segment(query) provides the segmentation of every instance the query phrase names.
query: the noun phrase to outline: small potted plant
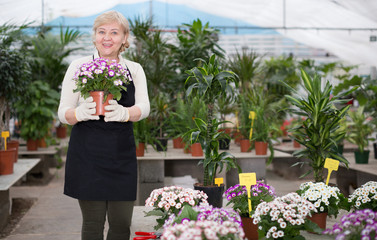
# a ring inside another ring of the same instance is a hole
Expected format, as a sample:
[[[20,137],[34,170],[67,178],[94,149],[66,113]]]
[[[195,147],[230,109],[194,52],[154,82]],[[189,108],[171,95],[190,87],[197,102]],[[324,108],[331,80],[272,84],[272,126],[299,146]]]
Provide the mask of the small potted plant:
[[[345,92],[335,95],[331,95],[332,87],[328,80],[323,88],[322,81],[318,74],[311,78],[304,70],[301,70],[302,84],[304,93],[298,91],[284,83],[284,85],[290,89],[293,95],[286,95],[287,100],[295,107],[289,108],[290,112],[305,118],[302,124],[290,130],[292,134],[292,138],[303,146],[303,148],[294,152],[293,155],[300,159],[308,159],[309,163],[300,161],[296,164],[309,164],[311,169],[302,176],[303,177],[313,172],[315,182],[323,182],[324,178],[324,166],[326,158],[332,158],[338,160],[343,164],[348,165],[348,161],[336,150],[337,143],[344,135],[343,133],[333,134],[339,127],[340,122],[346,114],[350,106],[342,106],[339,110],[335,104],[345,104],[349,99],[342,99],[356,89],[354,88]]]
[[[350,142],[358,146],[358,151],[355,151],[355,159],[356,163],[364,164],[368,163],[370,151],[368,149],[369,145],[369,141],[375,140],[370,136],[374,131],[374,125],[370,119],[368,114],[364,112],[364,106],[360,106],[356,111],[350,111],[349,116],[351,121],[347,123],[347,129],[346,139]]]
[[[377,182],[375,181],[369,181],[356,189],[349,197],[348,200],[351,205],[351,209],[355,210],[366,209],[372,209],[373,211],[377,211]]]
[[[300,185],[300,188],[297,192],[302,198],[309,201],[314,204],[315,208],[317,209],[317,213],[313,214],[309,219],[316,223],[321,229],[326,229],[326,222],[327,216],[336,218],[339,213],[339,209],[347,209],[347,200],[344,196],[340,191],[338,187],[333,186],[329,186],[322,182],[305,182]]]
[[[360,210],[356,210],[356,211],[343,216],[342,217],[339,222],[334,224],[331,229],[326,229],[323,234],[335,236],[335,240],[347,240],[370,239],[375,239],[377,235],[377,212],[370,209],[364,209]]]
[[[306,230],[313,231],[317,233],[323,232],[313,223],[307,218],[313,212],[317,211],[314,204],[304,199],[296,193],[289,193],[289,194],[276,198],[270,202],[263,202],[258,205],[253,215],[252,216],[254,224],[258,224],[259,228],[259,238],[265,237],[267,239],[296,239],[300,234],[300,230]]]
[[[214,53],[207,62],[200,58],[201,67],[196,67],[187,71],[188,77],[185,83],[187,96],[199,96],[207,106],[207,119],[205,120],[199,118],[195,118],[196,128],[191,130],[191,142],[200,142],[204,153],[204,158],[201,162],[204,168],[204,176],[202,185],[198,183],[194,185],[194,189],[199,189],[206,192],[209,198],[210,204],[216,207],[222,207],[222,195],[224,191],[224,185],[217,186],[215,183],[216,174],[220,172],[225,168],[227,171],[237,166],[234,156],[226,152],[219,152],[219,142],[222,133],[218,131],[219,127],[223,122],[217,120],[214,114],[216,99],[225,95],[230,96],[234,94],[233,84],[237,77],[233,72],[221,70],[220,65]]]
[[[153,209],[147,212],[145,212],[146,216],[160,216],[156,219],[157,225],[153,227],[157,230],[161,228],[164,224],[167,219],[173,214],[177,215],[181,211],[184,206],[188,205],[192,206],[203,205],[208,205],[207,199],[207,195],[201,191],[185,188],[177,186],[171,186],[153,190],[150,195],[147,199],[145,203],[145,207],[152,207]]]
[[[74,77],[76,84],[76,88],[73,92],[80,92],[82,97],[85,99],[92,95],[97,104],[96,109],[96,115],[104,115],[105,109],[104,111],[105,102],[113,98],[120,101],[122,90],[127,91],[127,85],[132,79],[129,70],[116,62],[117,61],[110,61],[103,58],[96,58],[89,62],[82,64],[77,71]]]
[[[133,123],[133,131],[135,140],[136,150],[136,155],[140,157],[144,156],[145,149],[146,149],[148,144],[153,144],[154,142],[154,137],[152,133],[151,135],[151,125],[150,120],[149,118],[145,118],[140,121],[134,122]]]
[[[251,212],[249,212],[248,197],[247,191],[245,186],[241,186],[238,184],[230,187],[225,191],[224,196],[228,201],[227,206],[231,206],[241,217],[244,231],[248,239],[258,239],[257,225],[253,224],[251,216],[254,212],[257,206],[262,202],[269,202],[276,198],[276,194],[274,188],[260,180],[257,180],[256,185],[251,186],[250,192],[251,198],[250,197],[252,207]]]

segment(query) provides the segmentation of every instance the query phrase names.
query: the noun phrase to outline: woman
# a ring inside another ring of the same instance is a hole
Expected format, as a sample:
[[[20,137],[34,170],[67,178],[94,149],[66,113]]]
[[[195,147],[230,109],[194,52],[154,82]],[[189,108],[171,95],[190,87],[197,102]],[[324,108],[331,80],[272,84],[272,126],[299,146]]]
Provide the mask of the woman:
[[[128,39],[130,31],[128,21],[119,13],[115,11],[109,11],[96,18],[93,27],[93,42],[97,50],[94,55],[81,58],[72,62],[67,71],[63,81],[60,103],[58,112],[60,120],[64,123],[74,125],[71,134],[67,156],[66,165],[64,194],[77,199],[83,216],[82,235],[82,240],[92,240],[103,239],[104,223],[107,215],[109,226],[107,240],[120,240],[129,239],[131,222],[134,202],[136,198],[137,178],[137,162],[136,158],[132,122],[140,120],[148,116],[150,108],[144,71],[139,64],[122,58],[120,53],[129,47]],[[73,78],[78,66],[99,57],[116,61],[129,69],[133,80],[127,87],[127,91],[122,91],[122,96],[119,101],[109,100],[110,105],[105,107],[105,116],[94,116],[96,103],[91,96],[84,100],[79,93],[72,92],[76,87]]]

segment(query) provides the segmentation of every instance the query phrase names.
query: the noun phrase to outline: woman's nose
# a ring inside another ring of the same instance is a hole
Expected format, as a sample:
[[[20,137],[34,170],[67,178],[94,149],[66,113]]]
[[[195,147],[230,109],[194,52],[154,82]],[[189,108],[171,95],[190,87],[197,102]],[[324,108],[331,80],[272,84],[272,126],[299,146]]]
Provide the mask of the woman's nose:
[[[106,40],[112,39],[111,38],[110,34],[106,33],[104,37],[105,41]]]

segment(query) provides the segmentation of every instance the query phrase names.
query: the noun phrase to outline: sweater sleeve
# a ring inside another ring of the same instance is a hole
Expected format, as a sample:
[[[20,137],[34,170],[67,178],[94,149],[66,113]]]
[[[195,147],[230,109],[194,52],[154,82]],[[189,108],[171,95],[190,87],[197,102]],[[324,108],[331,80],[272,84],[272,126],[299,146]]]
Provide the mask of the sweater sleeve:
[[[62,123],[69,124],[66,119],[65,116],[67,110],[72,108],[76,108],[78,104],[80,96],[79,92],[74,93],[73,91],[76,87],[75,82],[73,79],[74,75],[77,70],[77,62],[75,61],[70,64],[70,65],[64,77],[62,85],[60,102],[58,110],[58,115],[59,119]]]
[[[135,68],[132,74],[133,79],[135,87],[135,106],[139,107],[141,111],[141,115],[139,119],[140,120],[144,119],[144,118],[148,117],[150,110],[150,105],[147,86],[146,77],[143,69],[141,65],[137,63],[134,63],[134,68]]]

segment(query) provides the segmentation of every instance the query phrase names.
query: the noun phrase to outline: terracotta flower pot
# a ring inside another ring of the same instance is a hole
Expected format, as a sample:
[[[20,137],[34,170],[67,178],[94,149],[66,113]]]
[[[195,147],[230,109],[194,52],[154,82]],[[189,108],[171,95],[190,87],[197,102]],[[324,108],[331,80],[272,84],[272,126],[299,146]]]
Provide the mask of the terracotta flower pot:
[[[18,155],[19,145],[19,141],[16,140],[12,140],[7,143],[7,148],[10,149],[14,148],[16,149],[15,164],[18,160]]]
[[[241,133],[237,131],[235,133],[234,131],[233,138],[235,140],[235,144],[240,145],[240,143],[243,137]]]
[[[46,148],[47,146],[47,142],[46,144],[45,138],[42,138],[37,140],[38,148]]]
[[[173,141],[173,148],[178,149],[184,148],[184,144],[182,138],[180,137],[176,137],[178,138],[174,138]]]
[[[293,143],[294,148],[300,148],[301,146],[301,144],[294,140]]]
[[[245,237],[249,240],[258,240],[258,225],[254,224],[253,222],[253,218],[247,217],[241,217],[242,225],[245,235]]]
[[[27,151],[34,151],[38,150],[38,142],[37,140],[29,139],[27,141]]]
[[[9,148],[6,150],[0,150],[0,175],[6,175],[13,174],[14,163],[16,155],[16,149],[14,148]]]
[[[191,145],[191,155],[195,157],[198,157],[203,156],[203,150],[200,143],[195,143]]]
[[[240,146],[241,152],[250,152],[251,150],[251,141],[250,143],[249,139],[241,139],[240,142]]]
[[[65,126],[58,126],[60,127],[56,127],[56,137],[62,139],[66,138],[67,134],[67,127]]]
[[[321,213],[316,213],[312,214],[312,216],[307,218],[309,219],[309,220],[317,224],[320,228],[324,230],[325,229],[326,229],[327,218],[328,214],[327,212],[323,212]]]
[[[113,99],[113,95],[112,94],[108,94],[106,100],[105,97],[105,93],[102,91],[94,91],[90,92],[90,96],[92,96],[95,103],[96,101],[96,113],[93,115],[103,115],[105,114],[105,110],[104,107],[110,104],[107,102],[112,99]]]
[[[268,143],[266,142],[255,141],[255,154],[258,155],[267,155],[267,153]]]
[[[145,148],[145,143],[140,142],[138,145],[137,147],[136,145],[136,156],[140,157],[144,156]]]

